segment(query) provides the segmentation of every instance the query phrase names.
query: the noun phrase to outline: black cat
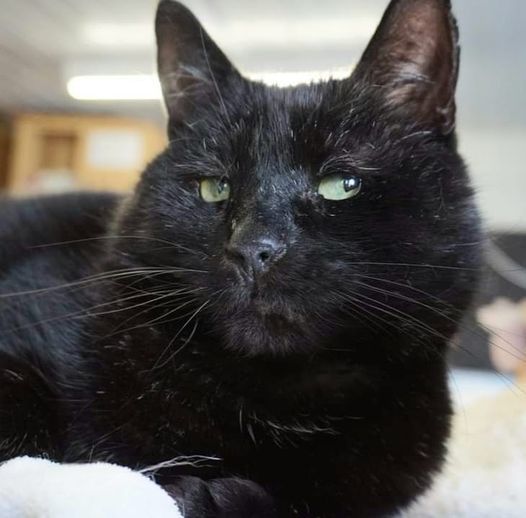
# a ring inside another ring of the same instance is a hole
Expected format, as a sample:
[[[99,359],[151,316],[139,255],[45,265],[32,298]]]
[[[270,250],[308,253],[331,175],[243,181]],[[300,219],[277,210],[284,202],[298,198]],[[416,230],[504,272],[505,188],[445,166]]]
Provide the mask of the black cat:
[[[158,479],[183,503],[186,517],[384,517],[407,505],[427,488],[443,461],[451,413],[446,378],[445,351],[475,288],[479,259],[479,221],[466,171],[456,150],[454,93],[459,55],[457,30],[448,0],[393,0],[358,66],[348,79],[281,89],[243,79],[188,10],[176,2],[161,1],[156,20],[160,77],[169,114],[169,147],[147,169],[131,198],[90,194],[21,201],[3,200],[0,212],[0,460],[23,454],[46,455],[61,461],[109,460],[139,468],[172,460],[157,470]]]

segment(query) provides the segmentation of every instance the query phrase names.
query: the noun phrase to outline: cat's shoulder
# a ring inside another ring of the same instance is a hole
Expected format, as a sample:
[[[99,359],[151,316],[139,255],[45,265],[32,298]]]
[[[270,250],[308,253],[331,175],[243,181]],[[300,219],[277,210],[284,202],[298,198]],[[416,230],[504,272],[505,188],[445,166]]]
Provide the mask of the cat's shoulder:
[[[63,194],[21,198],[7,197],[0,198],[0,229],[5,230],[15,225],[19,225],[30,222],[39,225],[47,220],[56,220],[60,223],[65,223],[64,217],[72,218],[76,221],[83,219],[99,220],[110,212],[114,211],[122,198],[118,193],[104,192],[74,192]]]
[[[42,246],[60,242],[79,241],[104,234],[123,197],[119,194],[103,192],[98,193],[88,192],[80,192],[29,198],[0,198],[0,267],[5,267],[15,259],[20,260],[21,256]]]

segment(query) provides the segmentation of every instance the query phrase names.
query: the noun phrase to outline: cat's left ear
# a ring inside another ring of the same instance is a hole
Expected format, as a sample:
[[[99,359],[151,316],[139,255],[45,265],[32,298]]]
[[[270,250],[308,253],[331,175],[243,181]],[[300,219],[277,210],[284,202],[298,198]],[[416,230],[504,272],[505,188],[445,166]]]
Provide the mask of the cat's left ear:
[[[367,87],[376,89],[389,107],[420,124],[434,128],[444,135],[451,133],[455,125],[455,91],[458,75],[459,55],[458,32],[456,22],[452,14],[450,0],[392,0],[377,30],[351,78],[364,82]]]
[[[228,59],[208,35],[194,15],[183,5],[173,0],[161,0],[158,6],[156,18],[156,31],[158,54],[158,71],[164,97],[170,118],[170,125],[177,125],[185,120],[199,103],[221,102],[221,90],[231,79],[241,77]]]

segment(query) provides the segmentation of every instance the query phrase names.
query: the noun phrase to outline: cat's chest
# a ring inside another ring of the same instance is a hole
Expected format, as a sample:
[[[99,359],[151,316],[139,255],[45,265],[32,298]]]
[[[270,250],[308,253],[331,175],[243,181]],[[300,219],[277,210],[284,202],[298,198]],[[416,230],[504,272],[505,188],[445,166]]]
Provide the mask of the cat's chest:
[[[340,361],[311,362],[298,364],[268,364],[240,361],[187,350],[180,352],[170,363],[152,362],[163,350],[156,345],[156,337],[144,331],[138,344],[137,334],[110,347],[98,349],[105,353],[101,375],[94,391],[97,425],[98,430],[114,429],[112,438],[151,463],[165,461],[183,451],[187,454],[209,456],[230,459],[233,463],[267,451],[268,455],[285,450],[301,449],[315,442],[338,438],[351,423],[364,419],[364,401],[371,401],[371,373],[355,366],[351,367]]]
[[[242,472],[250,467],[245,464],[257,458],[282,458],[287,451],[294,457],[298,452],[319,449],[320,444],[334,444],[343,439],[349,426],[362,421],[366,417],[358,410],[353,410],[352,400],[343,402],[343,396],[339,395],[334,399],[298,398],[294,406],[290,401],[274,400],[270,402],[253,401],[245,395],[232,392],[231,387],[225,386],[207,376],[201,382],[197,375],[194,380],[197,385],[192,386],[180,379],[175,390],[172,385],[158,382],[143,394],[137,394],[133,409],[128,408],[118,420],[125,422],[123,430],[125,442],[132,442],[139,446],[141,458],[148,458],[155,462],[162,462],[179,454],[182,450],[186,454],[220,459],[213,466],[229,472]]]

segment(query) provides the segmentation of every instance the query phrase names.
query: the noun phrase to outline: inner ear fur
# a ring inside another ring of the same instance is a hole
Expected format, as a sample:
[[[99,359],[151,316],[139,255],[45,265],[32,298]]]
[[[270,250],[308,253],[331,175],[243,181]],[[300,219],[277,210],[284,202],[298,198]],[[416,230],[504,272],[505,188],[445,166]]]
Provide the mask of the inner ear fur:
[[[162,0],[158,6],[156,18],[156,34],[158,54],[158,72],[165,102],[170,118],[170,124],[177,124],[188,118],[199,103],[219,101],[221,97],[221,90],[233,77],[241,77],[232,64],[207,33],[192,12],[175,0]]]
[[[353,78],[366,83],[373,88],[378,88],[387,105],[420,124],[432,126],[445,135],[453,131],[455,123],[455,90],[458,76],[459,56],[459,41],[457,25],[451,10],[450,0],[392,0],[379,26],[353,74]]]

